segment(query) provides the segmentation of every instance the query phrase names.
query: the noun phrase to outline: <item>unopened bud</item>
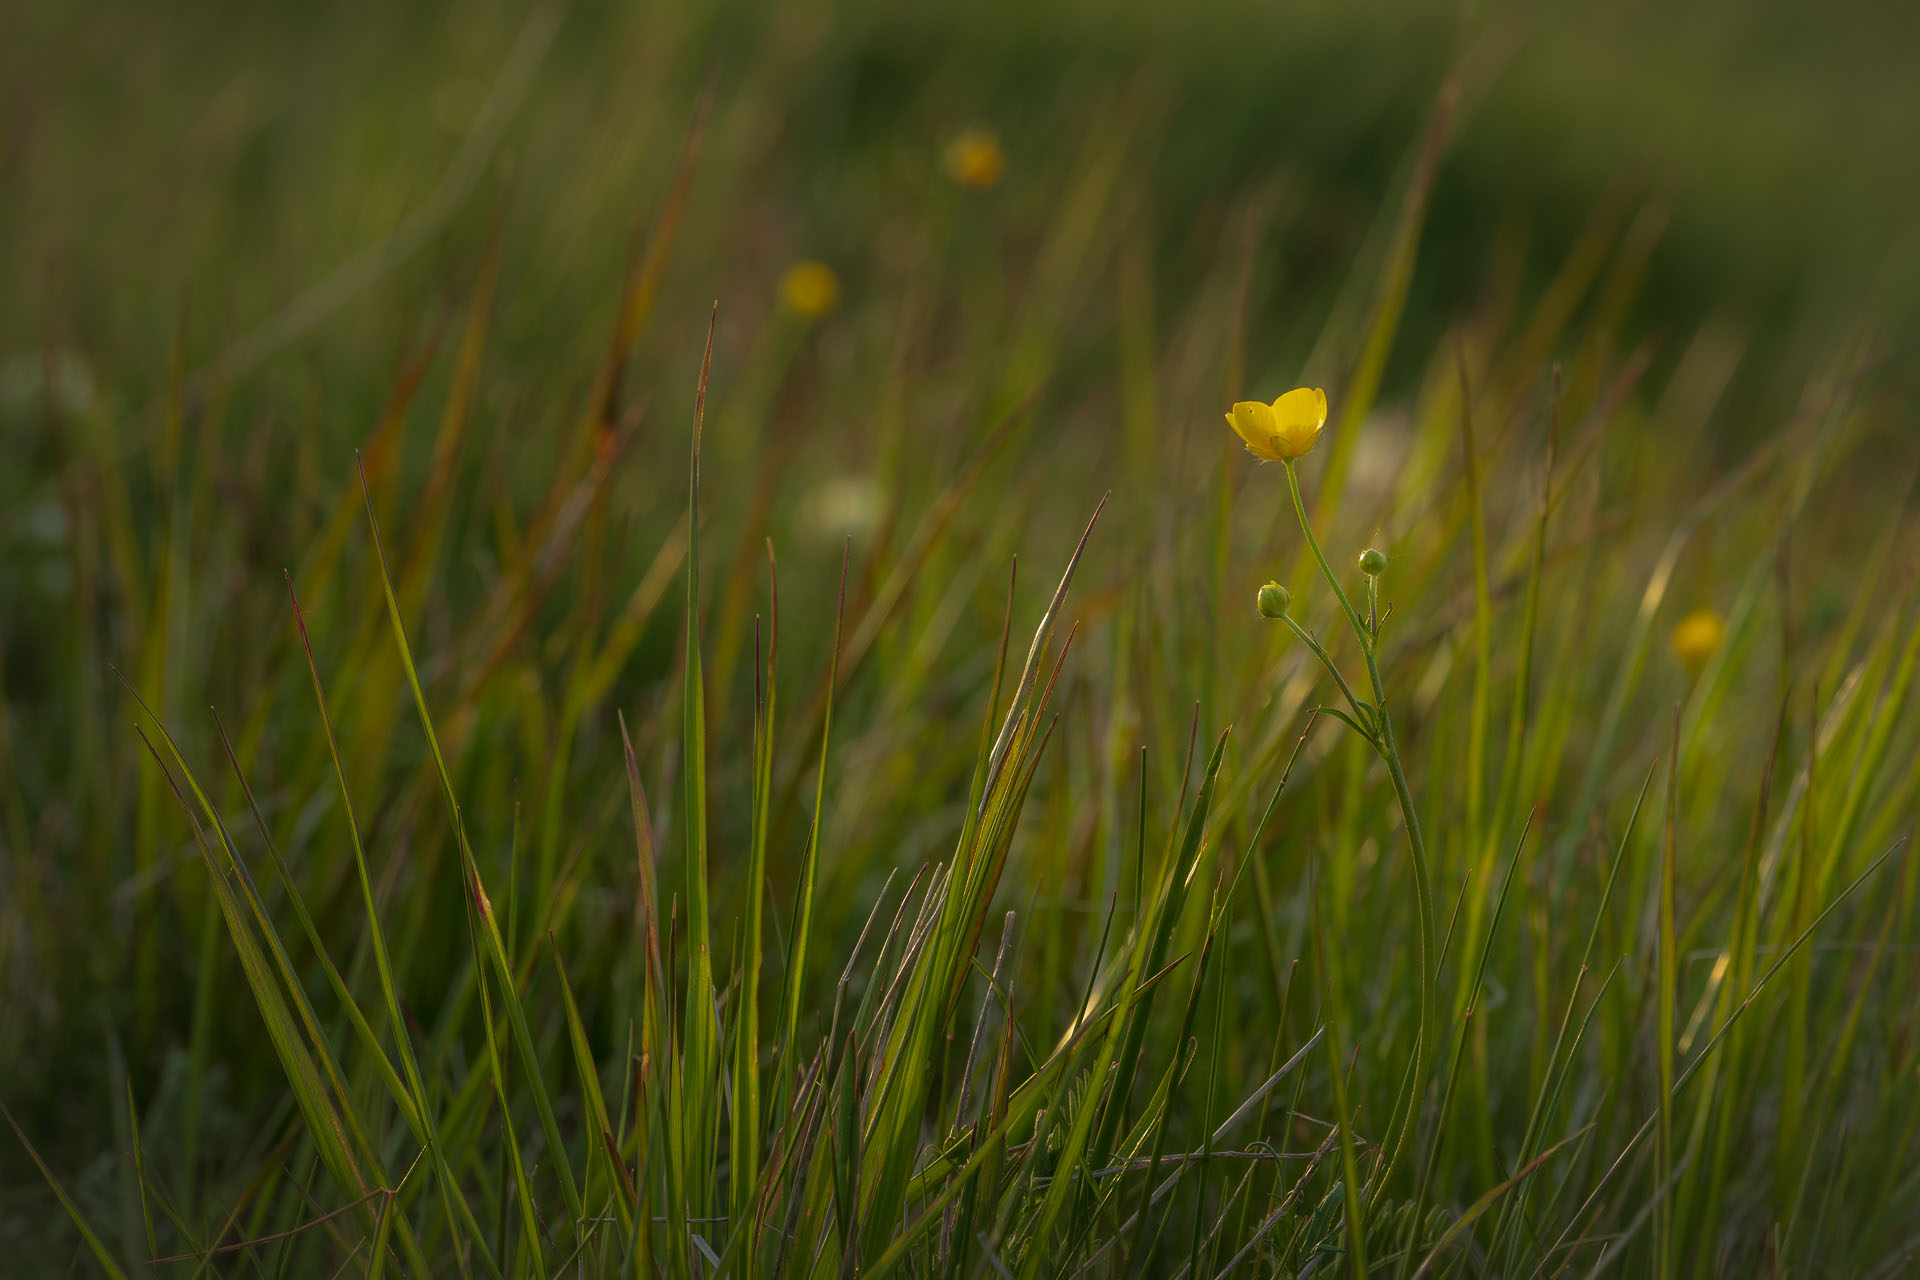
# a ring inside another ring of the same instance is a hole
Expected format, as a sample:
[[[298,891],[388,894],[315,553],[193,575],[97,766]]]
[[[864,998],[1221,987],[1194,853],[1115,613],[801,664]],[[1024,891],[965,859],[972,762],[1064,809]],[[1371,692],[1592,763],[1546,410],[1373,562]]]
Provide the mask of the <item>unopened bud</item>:
[[[1385,554],[1376,548],[1368,548],[1359,555],[1359,567],[1364,574],[1370,577],[1378,577],[1384,570],[1388,561]]]
[[[1257,606],[1260,614],[1269,619],[1277,620],[1285,616],[1290,603],[1290,592],[1276,581],[1269,581],[1260,588],[1257,595]]]

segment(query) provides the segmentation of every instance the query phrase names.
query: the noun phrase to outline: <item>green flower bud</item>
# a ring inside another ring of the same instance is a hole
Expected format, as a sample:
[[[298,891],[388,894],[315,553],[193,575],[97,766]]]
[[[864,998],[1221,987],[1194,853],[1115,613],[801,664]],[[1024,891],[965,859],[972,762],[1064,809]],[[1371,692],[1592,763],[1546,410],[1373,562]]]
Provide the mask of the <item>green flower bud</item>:
[[[1290,592],[1276,581],[1270,581],[1259,589],[1257,596],[1257,605],[1259,613],[1264,617],[1275,620],[1282,618],[1286,613],[1290,603]]]
[[[1370,577],[1378,577],[1384,570],[1388,561],[1385,554],[1376,548],[1368,548],[1360,554],[1358,561],[1361,572]]]

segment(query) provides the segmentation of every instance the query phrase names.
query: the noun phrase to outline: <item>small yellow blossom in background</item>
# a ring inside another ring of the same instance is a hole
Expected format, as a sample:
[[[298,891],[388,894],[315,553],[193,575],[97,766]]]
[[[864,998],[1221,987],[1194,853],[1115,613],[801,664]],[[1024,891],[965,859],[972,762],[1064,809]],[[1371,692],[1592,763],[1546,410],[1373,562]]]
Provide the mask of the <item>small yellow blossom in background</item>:
[[[804,260],[789,266],[780,279],[781,300],[787,309],[804,318],[817,319],[833,310],[839,299],[840,285],[836,274],[825,264],[812,260]]]
[[[1323,390],[1316,388],[1300,388],[1285,393],[1270,405],[1258,401],[1236,403],[1226,417],[1228,423],[1244,442],[1248,450],[1263,461],[1278,461],[1299,458],[1311,450],[1323,429],[1327,416],[1327,400]]]
[[[964,129],[951,140],[944,152],[944,167],[949,177],[959,185],[973,189],[991,188],[1000,181],[1006,166],[1006,155],[999,139],[992,131],[977,126]]]
[[[1674,655],[1691,670],[1698,670],[1723,644],[1726,634],[1726,624],[1721,615],[1711,608],[1703,607],[1689,614],[1675,627],[1670,639],[1670,646]]]

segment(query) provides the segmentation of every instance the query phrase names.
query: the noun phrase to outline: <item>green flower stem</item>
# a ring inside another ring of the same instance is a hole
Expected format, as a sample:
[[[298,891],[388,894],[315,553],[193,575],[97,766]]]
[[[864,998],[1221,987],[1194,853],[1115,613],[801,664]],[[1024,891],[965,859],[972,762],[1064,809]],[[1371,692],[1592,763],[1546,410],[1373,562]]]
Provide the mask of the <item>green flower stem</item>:
[[[1294,460],[1289,459],[1283,462],[1295,511],[1310,548],[1326,580],[1333,590],[1355,633],[1361,641],[1377,693],[1379,681],[1373,658],[1373,638],[1344,592],[1310,526],[1299,484]]]
[[[1375,651],[1374,637],[1361,620],[1333,572],[1309,522],[1293,460],[1284,463],[1293,504],[1304,535],[1327,583],[1331,586],[1361,644],[1374,696],[1379,739],[1377,748],[1390,773],[1406,826],[1415,884],[1418,932],[1418,958],[1421,975],[1418,1028],[1411,1085],[1412,1095],[1399,1133],[1391,1138],[1390,1156],[1377,1185],[1384,1186],[1396,1167],[1417,1125],[1418,1099],[1423,1095],[1433,1036],[1436,977],[1433,968],[1433,926],[1429,867],[1423,834],[1397,748]]]
[[[1283,615],[1281,619],[1315,655],[1332,677],[1347,701],[1356,721],[1361,724],[1374,726],[1373,733],[1377,735],[1377,720],[1372,710],[1358,699],[1326,650],[1315,637],[1289,615]],[[1377,737],[1369,737],[1369,741],[1378,751],[1380,746]]]

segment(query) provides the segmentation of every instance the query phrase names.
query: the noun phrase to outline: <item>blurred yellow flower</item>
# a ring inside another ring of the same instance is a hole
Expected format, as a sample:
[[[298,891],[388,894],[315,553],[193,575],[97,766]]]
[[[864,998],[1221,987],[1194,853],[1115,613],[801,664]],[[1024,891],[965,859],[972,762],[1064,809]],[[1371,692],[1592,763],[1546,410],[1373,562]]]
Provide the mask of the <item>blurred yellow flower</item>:
[[[812,260],[804,260],[789,266],[780,279],[780,298],[787,309],[804,318],[816,319],[833,310],[839,299],[840,285],[836,274],[825,264]]]
[[[1674,655],[1689,668],[1696,670],[1722,646],[1726,635],[1726,625],[1722,616],[1710,607],[1703,607],[1689,614],[1675,627],[1670,639],[1670,646]]]
[[[951,140],[944,152],[944,167],[950,178],[961,186],[976,189],[985,189],[996,185],[1003,175],[1006,165],[1006,155],[999,139],[992,131],[977,126],[964,129]]]
[[[1327,403],[1324,391],[1317,388],[1298,388],[1284,394],[1270,405],[1260,402],[1238,402],[1226,416],[1227,422],[1244,442],[1248,450],[1263,461],[1295,460],[1309,452],[1319,437],[1327,417]]]

